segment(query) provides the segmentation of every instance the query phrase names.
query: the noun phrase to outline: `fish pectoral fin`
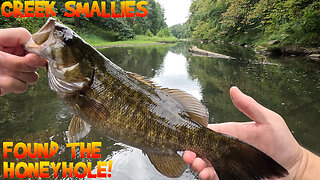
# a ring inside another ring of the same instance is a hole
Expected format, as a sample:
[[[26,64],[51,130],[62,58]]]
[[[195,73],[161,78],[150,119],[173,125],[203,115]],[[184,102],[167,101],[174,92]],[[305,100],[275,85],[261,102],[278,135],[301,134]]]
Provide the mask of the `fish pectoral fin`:
[[[148,157],[151,162],[160,173],[168,177],[174,178],[179,177],[181,176],[186,169],[186,164],[183,160],[181,156],[177,154],[177,153],[173,155],[165,154],[157,154],[147,153]]]
[[[82,102],[78,104],[81,111],[87,116],[93,119],[95,119],[95,121],[104,121],[109,118],[110,114],[109,110],[105,108],[105,107],[102,103],[95,99],[84,95],[79,95],[79,100]]]
[[[209,114],[207,108],[198,100],[193,96],[183,91],[177,89],[173,89],[163,88],[162,90],[167,93],[168,93],[168,95],[174,99],[181,105],[182,105],[187,113],[191,118],[192,119],[205,126],[209,125],[208,124],[208,120]]]
[[[74,115],[69,125],[68,130],[67,136],[69,144],[70,143],[72,143],[78,141],[86,136],[90,131],[90,125],[88,124],[83,120],[76,115]]]

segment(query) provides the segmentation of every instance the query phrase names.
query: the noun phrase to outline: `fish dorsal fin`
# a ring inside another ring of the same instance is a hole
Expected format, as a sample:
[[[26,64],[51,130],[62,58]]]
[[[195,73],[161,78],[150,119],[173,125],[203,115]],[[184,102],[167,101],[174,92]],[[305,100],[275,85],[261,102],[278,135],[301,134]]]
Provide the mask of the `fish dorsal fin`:
[[[177,89],[173,89],[163,88],[163,91],[168,93],[170,97],[171,97],[177,101],[178,103],[184,107],[186,112],[190,115],[191,119],[192,119],[205,126],[209,125],[208,124],[208,118],[209,114],[207,108],[193,96],[183,91]]]
[[[128,75],[134,78],[143,83],[155,88],[159,88],[161,86],[157,86],[156,83],[155,83],[147,78],[148,77],[145,77],[141,75],[135,73],[127,72]]]
[[[176,153],[172,155],[166,154],[157,154],[147,153],[148,157],[151,162],[160,173],[168,177],[173,178],[180,177],[186,169],[186,164],[183,160],[181,156]]]
[[[186,112],[187,112],[192,119],[205,126],[209,125],[208,124],[208,111],[206,107],[194,97],[191,95],[183,91],[176,89],[160,88],[160,86],[158,86],[153,82],[149,80],[145,77],[135,73],[127,72],[128,75],[134,78],[143,83],[155,88],[161,89],[162,91],[166,92],[179,103],[184,107]]]
[[[83,120],[76,115],[74,115],[69,125],[68,130],[67,139],[68,137],[68,142],[71,143],[78,141],[86,136],[90,131],[90,125],[88,124]]]

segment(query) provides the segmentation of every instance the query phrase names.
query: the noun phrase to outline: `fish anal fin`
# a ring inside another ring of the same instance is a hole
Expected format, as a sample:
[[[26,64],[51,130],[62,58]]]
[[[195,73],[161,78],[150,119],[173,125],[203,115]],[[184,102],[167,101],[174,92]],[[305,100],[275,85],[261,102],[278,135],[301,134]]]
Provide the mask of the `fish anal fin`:
[[[167,92],[169,96],[176,100],[180,105],[182,105],[187,113],[191,118],[192,119],[205,126],[209,125],[208,124],[208,118],[209,114],[207,108],[199,101],[196,98],[189,94],[183,91],[177,89],[173,89],[163,88],[162,91]]]
[[[173,178],[180,177],[186,169],[186,164],[183,160],[181,156],[176,153],[172,155],[166,154],[159,154],[147,153],[148,157],[151,162],[160,173],[168,177]]]
[[[78,141],[86,136],[90,131],[90,125],[88,124],[83,120],[76,115],[74,115],[69,125],[68,130],[67,139],[68,137],[68,142],[71,143]]]

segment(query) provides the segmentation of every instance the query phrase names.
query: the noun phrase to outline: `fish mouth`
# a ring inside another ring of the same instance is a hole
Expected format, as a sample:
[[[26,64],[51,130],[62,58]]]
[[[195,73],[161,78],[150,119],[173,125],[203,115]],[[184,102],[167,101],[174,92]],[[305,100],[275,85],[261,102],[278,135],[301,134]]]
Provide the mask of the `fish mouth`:
[[[53,33],[55,29],[55,24],[56,20],[52,18],[49,18],[44,26],[36,33],[32,35],[32,38],[34,42],[38,45],[40,45],[47,41],[49,38],[52,33],[53,35]]]
[[[29,41],[28,41],[23,45],[26,50],[30,52],[32,52],[43,57],[42,55],[44,55],[42,53],[45,47],[45,46],[53,44],[55,42],[53,34],[54,34],[56,21],[54,18],[49,18],[45,24],[38,32],[34,33]]]

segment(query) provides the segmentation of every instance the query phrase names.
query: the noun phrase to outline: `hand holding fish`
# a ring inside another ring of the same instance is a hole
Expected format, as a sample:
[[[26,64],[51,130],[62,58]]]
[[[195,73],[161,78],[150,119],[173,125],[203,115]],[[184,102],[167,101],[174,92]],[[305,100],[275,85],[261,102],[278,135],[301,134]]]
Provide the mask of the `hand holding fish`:
[[[27,85],[37,82],[38,78],[38,74],[35,72],[37,68],[44,67],[47,63],[47,61],[32,53],[25,51],[21,45],[30,39],[31,35],[26,29],[22,28],[12,28],[10,29],[0,29],[0,96],[10,93],[21,93],[27,90]]]
[[[230,89],[230,95],[233,102],[236,107],[254,122],[238,123],[234,122],[218,124],[212,124],[208,125],[209,128],[215,131],[233,136],[245,141],[255,146],[278,162],[289,171],[289,175],[283,179],[313,179],[320,176],[320,158],[300,146],[294,138],[282,117],[274,112],[264,107],[258,103],[252,98],[244,94],[237,88],[234,87]],[[199,172],[199,177],[203,180],[214,180],[219,179],[211,163],[207,160],[197,156],[196,154],[190,151],[185,151],[183,157],[185,162],[191,165],[191,168],[195,171]]]

